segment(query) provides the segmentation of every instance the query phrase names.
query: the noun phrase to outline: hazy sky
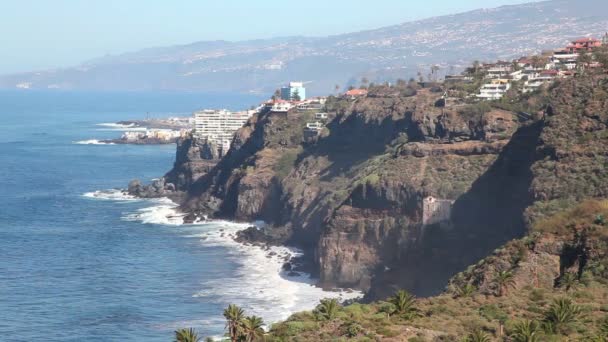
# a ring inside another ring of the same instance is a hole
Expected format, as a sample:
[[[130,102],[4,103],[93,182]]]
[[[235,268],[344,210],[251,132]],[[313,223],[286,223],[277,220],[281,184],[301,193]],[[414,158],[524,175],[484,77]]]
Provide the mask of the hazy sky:
[[[8,73],[74,65],[91,58],[149,47],[182,44],[203,40],[240,40],[294,35],[317,36],[349,32],[380,27],[416,19],[459,12],[473,9],[527,2],[531,0],[320,0],[88,0],[0,0],[0,73]]]

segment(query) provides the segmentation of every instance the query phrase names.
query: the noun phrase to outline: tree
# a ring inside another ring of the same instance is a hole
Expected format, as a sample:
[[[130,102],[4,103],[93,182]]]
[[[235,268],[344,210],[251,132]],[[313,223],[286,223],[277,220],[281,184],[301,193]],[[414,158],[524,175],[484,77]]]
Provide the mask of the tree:
[[[600,64],[601,64],[601,69],[604,70],[608,69],[608,46],[601,46],[603,47],[598,47],[593,50],[593,56],[594,60]]]
[[[264,335],[264,331],[263,327],[264,323],[262,318],[255,316],[248,316],[243,320],[242,324],[242,328],[245,339],[247,342],[251,342],[255,341],[260,338]]]
[[[559,286],[565,290],[567,292],[571,289],[576,287],[578,281],[578,277],[575,273],[571,272],[566,272],[559,280]]]
[[[537,321],[523,320],[515,324],[510,335],[513,342],[537,342],[541,340],[539,336],[541,332],[540,326]]]
[[[338,84],[337,83],[334,87],[335,92],[338,93],[339,93],[339,92],[341,88],[342,87]]]
[[[281,98],[281,91],[280,89],[276,89],[273,95],[274,98],[277,99]]]
[[[494,281],[494,282],[498,288],[499,291],[498,296],[501,297],[506,294],[509,287],[514,287],[515,283],[512,272],[508,271],[498,271],[495,276]]]
[[[197,342],[201,341],[201,339],[193,328],[186,329],[184,328],[185,329],[180,329],[175,331],[175,342]]]
[[[581,75],[584,75],[585,73],[592,61],[592,55],[585,51],[581,53],[580,53],[578,58],[577,59],[577,68]]]
[[[417,310],[415,306],[416,299],[415,296],[404,290],[400,290],[395,293],[395,295],[388,301],[395,306],[395,313],[402,315],[405,319],[410,319],[417,315]]]
[[[361,81],[361,84],[366,87],[369,83],[369,82],[368,78],[364,77],[363,77]]]
[[[464,342],[491,342],[491,339],[489,335],[481,330],[475,330],[466,337],[463,341]]]
[[[333,320],[336,316],[340,308],[340,305],[336,299],[322,299],[317,307],[315,311],[318,317],[324,320]]]
[[[457,289],[457,296],[460,297],[468,297],[472,296],[477,289],[475,286],[469,283],[465,284],[465,285],[458,288]]]
[[[582,312],[581,308],[575,304],[568,298],[561,298],[555,300],[549,308],[545,315],[545,320],[549,323],[548,326],[552,332],[563,332],[566,327],[577,320],[580,316]]]
[[[232,342],[237,342],[242,330],[243,321],[244,315],[244,310],[233,304],[230,304],[227,309],[225,309],[223,314],[226,320],[227,320],[226,327],[227,328]]]
[[[301,99],[301,95],[300,97],[299,91],[300,90],[296,89],[291,96],[291,100],[294,101],[300,101]]]

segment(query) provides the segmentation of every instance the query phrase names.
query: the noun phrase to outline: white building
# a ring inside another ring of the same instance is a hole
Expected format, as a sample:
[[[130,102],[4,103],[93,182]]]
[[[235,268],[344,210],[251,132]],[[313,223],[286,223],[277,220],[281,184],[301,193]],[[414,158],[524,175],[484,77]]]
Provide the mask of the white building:
[[[494,100],[501,99],[511,87],[509,80],[501,79],[492,80],[490,83],[485,84],[481,87],[480,92],[477,97],[484,100]]]
[[[285,112],[285,113],[292,109],[294,105],[288,101],[281,100],[277,100],[272,104],[271,111],[276,112]]]
[[[306,124],[306,129],[313,131],[320,131],[325,126],[320,122],[310,122]]]
[[[230,148],[235,132],[243,126],[256,111],[229,112],[231,111],[225,110],[203,110],[194,113],[195,128],[194,135],[201,139],[205,139],[218,148],[218,153],[220,156],[225,155]]]
[[[513,73],[513,67],[510,65],[498,65],[487,70],[487,78],[494,79],[504,78],[508,76],[512,71]]]
[[[546,84],[551,83],[559,74],[559,72],[555,70],[547,70],[541,72],[535,77],[528,79],[525,83],[523,89],[524,93],[532,92],[538,89],[542,86]]]
[[[328,114],[326,113],[316,113],[315,115],[315,119],[318,120],[327,120],[328,118]]]

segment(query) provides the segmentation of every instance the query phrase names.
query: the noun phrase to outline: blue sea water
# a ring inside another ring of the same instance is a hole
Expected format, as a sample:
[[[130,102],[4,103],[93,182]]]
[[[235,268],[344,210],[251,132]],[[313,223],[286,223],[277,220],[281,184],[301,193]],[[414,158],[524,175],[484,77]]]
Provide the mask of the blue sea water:
[[[121,133],[97,125],[120,120],[142,118],[146,115],[162,117],[189,113],[198,108],[218,107],[234,109],[247,108],[261,100],[253,96],[164,93],[93,93],[0,91],[0,341],[171,341],[173,330],[180,327],[194,327],[204,336],[223,335],[222,309],[229,303],[240,304],[250,313],[263,316],[267,321],[282,319],[295,311],[312,308],[318,299],[336,293],[327,293],[310,285],[311,281],[305,276],[289,279],[280,273],[281,260],[260,249],[238,245],[228,237],[241,226],[223,222],[195,225],[178,225],[166,216],[175,215],[173,205],[166,201],[141,201],[104,195],[106,190],[124,187],[132,179],[150,180],[165,173],[174,162],[175,146],[81,145],[78,141],[119,137]],[[280,256],[290,253],[285,249],[276,249]]]

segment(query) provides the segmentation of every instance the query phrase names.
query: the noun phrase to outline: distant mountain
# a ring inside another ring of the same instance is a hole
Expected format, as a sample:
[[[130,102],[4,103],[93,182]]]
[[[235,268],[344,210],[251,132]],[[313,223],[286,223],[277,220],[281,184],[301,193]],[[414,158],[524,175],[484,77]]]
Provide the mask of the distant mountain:
[[[147,49],[131,53],[95,59],[72,68],[0,76],[0,88],[41,88],[119,90],[176,90],[211,91],[270,92],[289,80],[304,80],[313,95],[332,92],[337,83],[343,87],[357,82],[363,75],[372,80],[388,80],[413,77],[420,71],[426,76],[431,64],[440,64],[445,72],[460,69],[475,59],[494,60],[500,58],[510,58],[564,45],[569,39],[586,36],[599,36],[608,30],[608,0],[555,0],[542,2],[479,10],[453,15],[431,18],[368,31],[319,38],[293,37],[236,42],[218,41]]]

